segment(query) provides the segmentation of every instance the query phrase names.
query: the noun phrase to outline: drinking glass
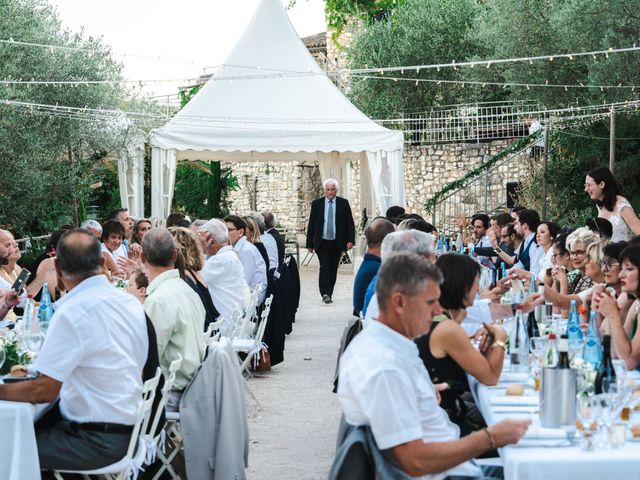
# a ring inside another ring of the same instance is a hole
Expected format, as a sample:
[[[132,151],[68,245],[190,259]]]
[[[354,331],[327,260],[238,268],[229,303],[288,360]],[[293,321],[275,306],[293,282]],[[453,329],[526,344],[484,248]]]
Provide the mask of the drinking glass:
[[[592,397],[595,403],[598,417],[602,419],[598,434],[598,439],[596,443],[598,448],[608,448],[610,444],[609,441],[609,431],[612,423],[619,413],[617,407],[619,400],[617,392],[615,393],[604,393],[596,395]]]
[[[594,447],[592,436],[598,427],[596,420],[597,416],[597,409],[593,397],[578,395],[577,400],[577,410],[576,408],[577,419],[576,426],[578,431],[580,431],[582,440],[581,444],[581,448],[586,451],[591,451]]]
[[[0,369],[1,369],[5,361],[6,356],[3,348],[0,348]]]
[[[39,333],[33,333],[33,332],[26,336],[26,344],[30,352],[37,354],[40,350],[44,339],[42,333],[38,332]]]

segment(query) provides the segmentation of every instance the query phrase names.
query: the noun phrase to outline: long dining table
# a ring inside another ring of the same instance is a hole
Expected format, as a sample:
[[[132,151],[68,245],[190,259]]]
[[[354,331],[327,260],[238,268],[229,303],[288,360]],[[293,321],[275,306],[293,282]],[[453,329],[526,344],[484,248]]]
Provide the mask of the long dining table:
[[[497,386],[489,387],[481,384],[470,376],[471,386],[479,408],[489,426],[505,419],[517,419],[528,418],[533,421],[525,436],[516,444],[499,449],[505,480],[563,480],[567,479],[598,480],[609,478],[629,480],[640,479],[640,442],[629,438],[623,447],[616,449],[611,448],[588,451],[582,450],[578,441],[572,440],[573,434],[561,428],[546,428],[541,425],[539,415],[539,395],[526,373],[510,373],[507,365]],[[506,396],[506,388],[514,382],[526,386],[523,396]],[[640,416],[634,412],[631,423],[640,423]],[[629,375],[639,382],[640,378],[634,372]]]
[[[37,480],[41,478],[34,423],[41,413],[46,410],[47,405],[36,405],[22,402],[0,401],[0,480]]]

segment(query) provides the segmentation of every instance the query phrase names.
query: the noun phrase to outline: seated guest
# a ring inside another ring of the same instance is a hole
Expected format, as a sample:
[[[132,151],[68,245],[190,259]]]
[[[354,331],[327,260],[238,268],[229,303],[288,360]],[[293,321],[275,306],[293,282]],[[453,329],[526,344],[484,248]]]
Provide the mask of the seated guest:
[[[186,219],[186,215],[184,213],[178,212],[172,212],[166,219],[165,225],[167,229],[168,228],[175,226],[179,222],[185,219]]]
[[[206,312],[205,324],[203,328],[207,329],[210,323],[215,321],[219,314],[214,304],[206,283],[200,272],[204,265],[204,254],[201,246],[195,234],[189,229],[182,227],[170,227],[169,232],[173,235],[177,250],[180,254],[181,265],[179,267],[183,279],[196,293],[199,297]]]
[[[445,409],[451,421],[460,427],[461,437],[487,426],[473,399],[467,379],[467,372],[485,385],[496,385],[501,374],[505,350],[506,333],[500,325],[483,324],[492,341],[484,343],[480,352],[469,342],[469,336],[461,326],[467,315],[466,309],[473,304],[479,289],[480,265],[467,255],[447,254],[439,257],[436,261],[436,265],[440,270],[444,279],[440,286],[440,305],[444,310],[444,314],[434,320],[428,333],[416,340],[420,356],[430,376],[433,383],[448,383],[450,388],[441,392],[441,407]]]
[[[626,361],[627,369],[637,369],[640,364],[640,330],[638,326],[638,314],[640,310],[640,284],[639,280],[640,264],[640,245],[632,245],[625,248],[620,255],[621,267],[620,276],[622,292],[636,299],[628,310],[628,313],[624,316],[615,298],[607,291],[603,290],[593,296],[592,302],[597,311],[605,318],[611,333],[613,346],[619,358]]]
[[[267,266],[267,272],[278,267],[279,264],[278,259],[278,246],[275,237],[266,233],[266,225],[264,217],[261,213],[253,211],[247,216],[254,220],[258,228],[260,239],[265,248],[267,258],[265,262]],[[254,246],[256,243],[253,240]]]
[[[522,239],[516,231],[513,223],[508,223],[501,229],[500,238],[500,244],[493,245],[494,252],[498,257],[496,261],[496,266],[502,267],[503,263],[508,268],[512,267],[516,262],[517,258],[515,253],[519,248],[522,243]]]
[[[0,322],[4,319],[12,308],[16,306],[20,303],[20,298],[16,292],[12,289],[7,290],[0,290],[0,301],[3,301],[0,305]],[[0,323],[0,328],[6,326],[6,321],[5,324]]]
[[[270,269],[270,265],[269,256],[266,247],[262,241],[262,239],[257,222],[250,216],[244,217],[246,225],[245,236],[248,242],[254,245],[258,250],[265,264],[267,273]]]
[[[257,248],[248,241],[245,235],[247,230],[246,223],[241,217],[234,215],[229,215],[224,220],[228,230],[228,237],[229,241],[241,262],[245,273],[245,280],[251,289],[256,289],[259,285],[262,289],[260,296],[260,304],[264,300],[266,293],[267,280],[266,273],[266,265],[262,257]]]
[[[352,340],[340,360],[338,394],[346,422],[352,426],[369,425],[378,448],[392,457],[402,470],[412,477],[439,478],[456,475],[479,476],[483,473],[468,460],[499,447],[519,441],[530,424],[530,420],[505,420],[481,431],[472,433],[461,439],[458,427],[450,421],[445,411],[439,406],[434,386],[425,370],[413,340],[428,333],[433,316],[443,312],[439,304],[441,275],[437,268],[422,255],[398,253],[385,259],[380,269],[376,289],[380,310],[378,318]],[[433,477],[426,475],[439,474]]]
[[[80,226],[81,229],[87,231],[98,238],[101,238],[102,234],[102,226],[97,220],[89,219],[83,222]]]
[[[560,289],[561,293],[576,294],[593,286],[593,280],[584,274],[587,261],[586,250],[591,244],[599,241],[599,237],[591,232],[588,228],[583,227],[577,229],[567,236],[566,247],[569,252],[571,266],[573,270],[566,274],[561,270],[557,271],[556,278],[561,285]]]
[[[489,245],[485,246],[480,246],[476,245],[474,251],[479,256],[492,257],[492,261],[495,268],[501,268],[502,260],[496,256],[495,250],[500,246],[509,255],[513,255],[513,251],[509,251],[507,244],[503,242],[501,235],[502,229],[507,225],[511,223],[512,219],[508,213],[503,212],[493,215],[489,220],[489,227],[486,231],[486,236],[489,241]]]
[[[397,225],[397,224],[401,222],[397,219],[400,217],[406,213],[404,212],[406,212],[404,208],[400,206],[392,206],[387,209],[385,213],[385,217],[393,223]]]
[[[125,229],[120,222],[113,220],[109,220],[102,225],[101,250],[105,259],[105,268],[109,271],[111,276],[122,276],[124,273],[118,265],[118,257],[126,258],[128,254],[127,248],[122,244],[125,237]]]
[[[245,279],[243,267],[236,253],[228,243],[228,231],[225,223],[217,219],[211,219],[201,227],[200,232],[203,241],[205,253],[208,257],[201,272],[202,276],[208,287],[214,304],[220,313],[226,320],[231,321],[234,311],[244,311],[248,297],[248,287]]]
[[[126,454],[142,393],[142,373],[148,350],[148,342],[144,312],[141,305],[131,296],[113,287],[103,273],[103,261],[98,240],[92,235],[80,230],[72,230],[63,235],[58,244],[55,262],[59,277],[69,293],[59,300],[43,346],[33,367],[41,374],[34,380],[15,384],[0,385],[0,399],[36,403],[60,401],[36,426],[36,437],[40,467],[44,469],[66,469],[83,470],[99,468],[120,461]]]
[[[603,240],[608,240],[612,238],[613,232],[613,227],[610,221],[605,218],[599,217],[595,217],[590,219],[586,223],[586,227]]]
[[[263,211],[262,213],[265,223],[265,235],[270,235],[275,239],[277,248],[277,256],[278,260],[277,264],[275,263],[270,263],[274,269],[278,265],[283,262],[284,258],[285,250],[284,237],[280,233],[275,227],[275,219],[273,214],[269,211]],[[269,248],[266,249],[269,251]]]
[[[365,237],[367,246],[367,250],[363,257],[363,259],[354,280],[353,295],[353,315],[358,317],[364,306],[364,300],[367,288],[378,271],[380,264],[380,250],[383,239],[386,235],[395,231],[395,227],[390,221],[383,217],[376,217],[371,222],[365,231]]]
[[[8,245],[10,251],[6,263],[0,265],[0,279],[10,287],[16,280],[23,268],[17,264],[22,256],[18,245],[12,233],[6,230],[2,230],[0,241],[4,242],[6,247]]]
[[[145,273],[141,270],[135,270],[129,279],[128,285],[126,291],[138,299],[140,303],[144,303],[147,295],[147,290],[149,283],[149,281]]]
[[[145,218],[141,218],[136,221],[133,226],[131,234],[129,238],[129,257],[138,261],[141,251],[141,246],[142,240],[147,231],[151,229],[152,225],[150,220]]]
[[[153,228],[147,232],[142,241],[142,264],[149,281],[144,308],[154,327],[156,334],[160,366],[164,375],[168,376],[170,363],[180,355],[182,356],[182,363],[176,374],[172,394],[166,408],[177,411],[182,392],[187,386],[201,363],[204,355],[203,336],[206,313],[198,295],[180,278],[179,272],[175,267],[177,252],[172,235],[168,230],[161,228]]]
[[[107,219],[107,220],[119,222],[123,226],[124,230],[122,245],[124,252],[125,258],[129,253],[129,244],[128,239],[131,235],[134,222],[129,214],[128,209],[124,208],[119,208],[112,211]]]

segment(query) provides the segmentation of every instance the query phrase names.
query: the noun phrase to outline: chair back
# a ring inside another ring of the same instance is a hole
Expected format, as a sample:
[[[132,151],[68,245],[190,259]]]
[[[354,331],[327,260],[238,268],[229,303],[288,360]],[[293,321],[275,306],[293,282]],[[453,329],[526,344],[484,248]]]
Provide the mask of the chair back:
[[[255,289],[251,291],[250,298],[240,325],[239,330],[235,336],[242,338],[246,338],[252,336],[255,326],[253,320],[255,316],[261,292],[262,292],[262,286],[258,285]]]
[[[141,401],[139,403],[137,411],[137,419],[134,426],[130,442],[128,447],[127,454],[125,458],[129,461],[133,459],[134,453],[141,437],[147,430],[152,411],[156,388],[160,379],[161,371],[159,367],[158,368],[155,376],[144,382]]]
[[[154,435],[157,429],[159,421],[162,416],[162,412],[165,408],[175,379],[177,370],[180,368],[183,358],[179,353],[177,358],[170,363],[169,368],[168,377],[164,379],[166,380],[161,392],[162,397],[158,405],[151,425],[149,429],[144,430],[144,434],[152,436],[156,441],[162,434]]]
[[[261,319],[258,326],[255,337],[255,346],[261,346],[270,312],[271,306],[273,299],[273,293],[265,301],[264,308],[261,315]]]

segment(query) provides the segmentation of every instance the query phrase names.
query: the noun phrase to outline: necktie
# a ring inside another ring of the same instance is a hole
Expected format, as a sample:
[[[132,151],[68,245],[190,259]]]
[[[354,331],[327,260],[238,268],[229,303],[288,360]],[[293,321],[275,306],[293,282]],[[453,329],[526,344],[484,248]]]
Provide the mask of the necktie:
[[[335,238],[334,227],[334,215],[333,200],[329,200],[329,204],[327,218],[327,239],[330,240],[334,240]]]

